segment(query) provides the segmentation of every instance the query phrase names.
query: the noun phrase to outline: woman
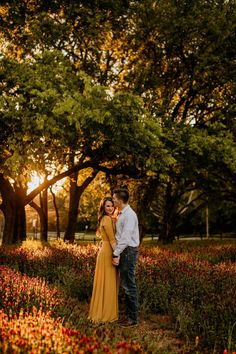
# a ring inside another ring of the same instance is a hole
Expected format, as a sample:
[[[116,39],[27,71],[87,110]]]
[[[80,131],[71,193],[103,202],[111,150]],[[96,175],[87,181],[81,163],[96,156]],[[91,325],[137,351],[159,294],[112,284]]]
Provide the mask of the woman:
[[[116,245],[114,221],[113,217],[115,208],[111,197],[106,197],[101,200],[98,215],[98,232],[102,240],[102,246],[98,254],[97,258],[94,278],[93,289],[89,313],[89,319],[94,322],[112,322],[118,320],[118,286],[119,288],[117,270],[112,263],[112,254]]]

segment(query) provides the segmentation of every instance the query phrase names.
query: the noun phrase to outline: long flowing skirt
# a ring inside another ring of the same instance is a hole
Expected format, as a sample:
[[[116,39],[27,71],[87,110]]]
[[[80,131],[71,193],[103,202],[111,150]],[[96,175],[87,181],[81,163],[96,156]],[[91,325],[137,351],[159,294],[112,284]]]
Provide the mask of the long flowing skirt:
[[[112,322],[118,320],[118,290],[119,286],[118,281],[118,275],[116,267],[112,265],[112,250],[109,241],[103,241],[102,247],[97,256],[95,272],[93,285],[93,289],[92,296],[90,304],[89,316],[88,318],[94,322]]]

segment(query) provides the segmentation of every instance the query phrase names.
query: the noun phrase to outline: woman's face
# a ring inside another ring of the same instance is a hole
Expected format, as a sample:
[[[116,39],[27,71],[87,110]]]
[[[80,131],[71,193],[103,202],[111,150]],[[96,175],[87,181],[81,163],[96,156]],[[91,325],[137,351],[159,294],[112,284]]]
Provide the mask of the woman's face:
[[[105,203],[104,210],[105,208],[105,213],[108,215],[112,215],[114,211],[114,206],[112,202],[110,201],[106,201]]]

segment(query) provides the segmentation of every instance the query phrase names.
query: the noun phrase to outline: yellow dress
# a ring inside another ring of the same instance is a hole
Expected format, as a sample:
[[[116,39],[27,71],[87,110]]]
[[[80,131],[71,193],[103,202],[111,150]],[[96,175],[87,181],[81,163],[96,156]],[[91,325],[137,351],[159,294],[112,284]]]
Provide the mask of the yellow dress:
[[[118,320],[118,276],[116,267],[112,263],[112,244],[114,248],[116,243],[114,226],[112,218],[106,215],[102,219],[100,225],[100,233],[102,240],[102,246],[97,256],[95,272],[93,285],[93,289],[92,296],[90,304],[89,316],[88,318],[94,322],[112,322]]]

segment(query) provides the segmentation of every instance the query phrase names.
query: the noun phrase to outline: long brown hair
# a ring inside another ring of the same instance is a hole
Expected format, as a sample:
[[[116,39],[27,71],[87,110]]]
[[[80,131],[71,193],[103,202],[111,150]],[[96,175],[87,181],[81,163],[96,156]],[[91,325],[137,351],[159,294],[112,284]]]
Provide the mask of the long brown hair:
[[[106,215],[105,209],[105,205],[107,201],[110,201],[113,205],[114,207],[114,203],[112,197],[106,196],[108,197],[105,197],[101,200],[100,205],[98,211],[98,227],[100,224],[101,220],[104,215]]]

